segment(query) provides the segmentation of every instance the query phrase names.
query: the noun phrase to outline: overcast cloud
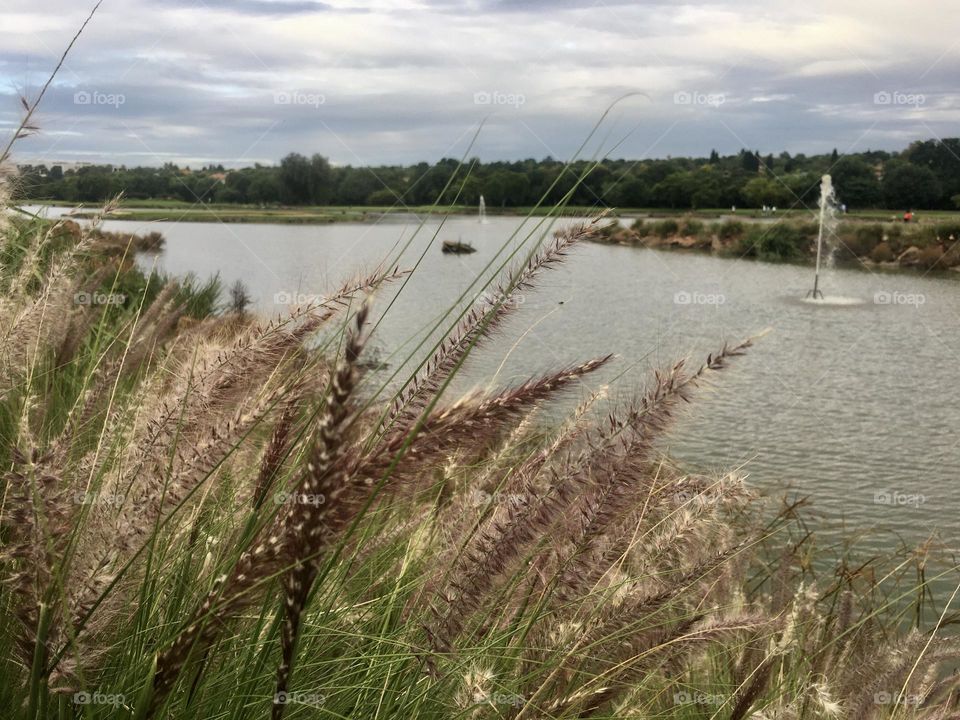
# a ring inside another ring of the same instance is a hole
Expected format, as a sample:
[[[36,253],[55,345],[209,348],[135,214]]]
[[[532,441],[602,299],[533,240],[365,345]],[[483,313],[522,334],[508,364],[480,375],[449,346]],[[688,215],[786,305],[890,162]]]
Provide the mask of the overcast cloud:
[[[607,107],[622,96],[637,92],[616,105],[586,152],[633,158],[731,153],[745,146],[767,153],[900,149],[914,139],[960,135],[960,4],[943,0],[921,3],[824,0],[702,3],[503,0],[392,2],[285,0],[107,0],[75,48],[38,114],[42,132],[17,146],[20,162],[107,161],[129,165],[221,162],[229,166],[275,162],[287,152],[322,153],[338,164],[409,163],[465,154],[482,120],[487,120],[469,152],[486,160],[573,156]],[[32,99],[88,11],[75,0],[3,0],[0,22],[0,132],[11,132],[20,118],[19,93]]]

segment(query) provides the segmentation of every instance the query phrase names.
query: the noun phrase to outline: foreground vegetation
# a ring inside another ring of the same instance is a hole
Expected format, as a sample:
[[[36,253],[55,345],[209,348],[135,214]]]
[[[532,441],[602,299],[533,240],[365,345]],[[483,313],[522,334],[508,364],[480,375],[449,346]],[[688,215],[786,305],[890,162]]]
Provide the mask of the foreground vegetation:
[[[412,375],[385,383],[364,370],[377,289],[406,276],[391,264],[272,321],[213,304],[214,287],[143,276],[130,263],[132,248],[62,223],[19,220],[2,229],[0,459],[4,463],[0,559],[6,578],[0,590],[0,701],[10,717],[383,718],[795,718],[954,717],[957,678],[939,670],[959,655],[950,603],[932,596],[930,585],[956,573],[927,547],[886,561],[840,562],[833,572],[815,571],[813,538],[798,519],[799,505],[763,502],[738,472],[710,476],[678,468],[661,450],[663,440],[699,387],[720,379],[752,343],[723,347],[700,364],[678,362],[656,374],[642,394],[612,404],[584,383],[614,362],[605,354],[514,386],[454,400],[446,387],[474,351],[485,351],[518,304],[509,301],[600,230],[598,223],[575,227],[550,239],[542,223],[511,257],[502,254],[473,289],[491,300],[450,311],[443,336]],[[561,393],[580,393],[580,405],[560,427],[538,423],[536,410]]]

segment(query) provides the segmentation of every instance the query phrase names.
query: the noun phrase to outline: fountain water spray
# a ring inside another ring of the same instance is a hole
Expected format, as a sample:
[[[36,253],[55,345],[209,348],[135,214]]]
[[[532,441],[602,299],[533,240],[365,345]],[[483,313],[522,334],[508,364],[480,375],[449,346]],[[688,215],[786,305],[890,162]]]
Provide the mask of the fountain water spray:
[[[479,216],[478,221],[480,224],[484,224],[487,222],[486,217],[486,208],[485,201],[483,195],[480,195],[479,202]]]
[[[819,225],[814,286],[812,291],[808,292],[807,296],[815,300],[824,298],[823,293],[819,289],[819,280],[825,227],[833,221],[834,191],[830,174],[824,174],[821,180],[821,190],[819,202]]]

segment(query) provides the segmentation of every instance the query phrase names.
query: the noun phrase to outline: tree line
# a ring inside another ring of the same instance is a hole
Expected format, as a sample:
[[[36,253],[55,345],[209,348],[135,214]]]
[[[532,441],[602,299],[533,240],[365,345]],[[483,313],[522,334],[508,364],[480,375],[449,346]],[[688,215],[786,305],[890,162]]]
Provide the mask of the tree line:
[[[168,199],[196,202],[251,204],[263,206],[290,205],[417,206],[438,203],[476,205],[482,195],[489,207],[531,207],[542,200],[551,205],[567,199],[571,205],[631,208],[653,207],[679,210],[712,208],[773,206],[783,208],[815,205],[822,173],[832,174],[839,201],[851,209],[955,209],[960,207],[960,139],[917,141],[901,152],[871,151],[842,155],[768,154],[746,149],[725,157],[713,150],[708,157],[564,163],[549,157],[508,162],[459,161],[447,158],[432,165],[425,162],[408,166],[390,165],[371,167],[333,166],[322,155],[289,154],[277,164],[230,170],[218,165],[193,170],[168,163],[160,168],[93,165],[64,170],[61,166],[28,165],[20,166],[19,194],[21,199],[97,203],[121,193],[132,200]]]

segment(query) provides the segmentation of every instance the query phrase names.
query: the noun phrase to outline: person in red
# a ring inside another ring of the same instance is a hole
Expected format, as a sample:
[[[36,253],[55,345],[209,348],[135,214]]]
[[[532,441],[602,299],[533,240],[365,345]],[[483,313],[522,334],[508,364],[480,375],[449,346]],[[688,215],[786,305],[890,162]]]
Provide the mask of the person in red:
[[[912,221],[913,219],[913,214],[912,210],[909,210],[903,214],[903,221],[904,223],[908,223]]]

